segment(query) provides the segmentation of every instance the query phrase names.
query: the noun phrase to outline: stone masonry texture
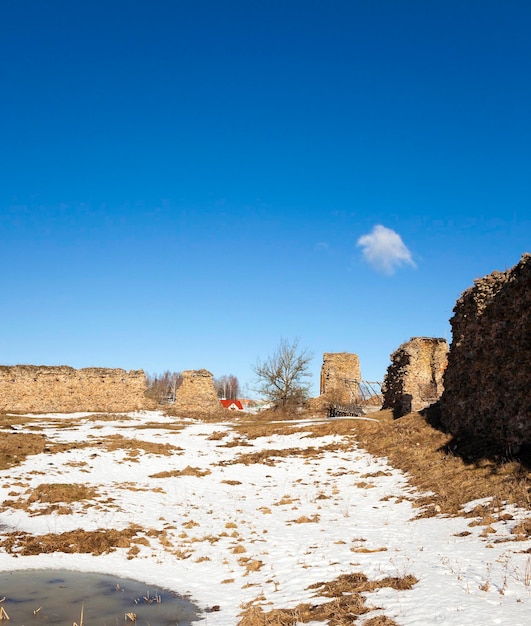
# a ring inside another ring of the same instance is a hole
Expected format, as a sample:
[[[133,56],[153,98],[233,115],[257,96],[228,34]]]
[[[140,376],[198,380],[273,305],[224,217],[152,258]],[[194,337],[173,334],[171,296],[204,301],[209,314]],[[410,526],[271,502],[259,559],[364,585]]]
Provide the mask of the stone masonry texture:
[[[320,381],[320,396],[339,404],[347,404],[351,402],[352,386],[345,383],[345,379],[361,381],[361,372],[359,359],[357,355],[353,353],[343,352],[341,353],[324,353]]]
[[[221,406],[215,390],[212,373],[205,369],[199,370],[186,370],[181,373],[182,379],[182,383],[177,390],[173,411],[177,410],[190,411],[198,410],[208,412],[215,410],[219,410]]]
[[[518,264],[503,273],[497,271],[478,280],[457,299],[451,323],[453,335],[445,379],[445,388],[440,404],[442,425],[460,441],[474,441],[477,448],[505,453],[517,453],[522,447],[531,448],[531,254],[524,254]]]
[[[391,354],[391,363],[387,370],[382,387],[383,399],[383,409],[392,409],[395,417],[400,417],[412,411],[417,411],[427,407],[436,402],[440,397],[443,391],[443,375],[447,364],[448,346],[446,340],[441,338],[414,337],[409,341],[404,343],[396,351]]]
[[[75,369],[67,366],[47,366],[17,365],[15,366],[0,366],[0,411],[37,413],[52,412],[63,413],[81,411],[125,412],[143,408],[145,404],[146,378],[143,370],[132,370],[128,372],[122,369],[94,368]]]

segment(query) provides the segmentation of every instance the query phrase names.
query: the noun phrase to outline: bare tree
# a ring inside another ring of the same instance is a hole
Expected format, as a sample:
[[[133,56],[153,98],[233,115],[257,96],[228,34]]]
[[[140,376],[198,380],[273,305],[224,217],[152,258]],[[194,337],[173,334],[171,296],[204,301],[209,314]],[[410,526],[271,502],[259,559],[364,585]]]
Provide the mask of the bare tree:
[[[178,372],[171,372],[168,370],[161,374],[157,374],[147,375],[147,388],[146,395],[152,399],[159,403],[175,402],[176,391],[182,382],[182,375]]]
[[[312,352],[299,348],[299,338],[292,341],[281,339],[276,352],[263,361],[259,359],[253,369],[257,378],[257,385],[255,390],[279,407],[286,408],[302,404],[309,394],[310,382],[305,379],[312,377],[308,369],[313,356]]]
[[[238,378],[231,374],[227,375],[224,375],[218,378],[214,379],[214,385],[217,394],[220,399],[224,399],[233,400],[238,398],[240,393],[240,388]]]

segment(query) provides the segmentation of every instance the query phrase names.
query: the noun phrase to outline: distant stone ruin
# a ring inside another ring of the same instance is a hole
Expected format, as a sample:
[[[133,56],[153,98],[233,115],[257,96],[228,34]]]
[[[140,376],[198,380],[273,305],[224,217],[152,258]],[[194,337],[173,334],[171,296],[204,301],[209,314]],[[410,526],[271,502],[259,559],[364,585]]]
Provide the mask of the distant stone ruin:
[[[460,441],[475,441],[478,446],[504,453],[516,453],[524,447],[531,447],[531,254],[524,254],[518,264],[505,272],[495,272],[475,281],[473,286],[466,290],[456,302],[451,323],[453,335],[445,378],[445,389],[440,402],[442,425]]]
[[[396,351],[391,354],[391,364],[388,368],[382,387],[383,397],[383,409],[392,409],[396,419],[410,412],[420,410],[429,406],[439,399],[443,391],[443,376],[447,363],[448,347],[447,340],[440,338],[414,337],[409,341],[404,343]]]
[[[322,400],[345,405],[352,401],[352,392],[351,387],[344,381],[349,380],[361,381],[361,372],[359,359],[357,355],[353,353],[344,352],[340,353],[324,353],[320,379],[320,395]]]
[[[67,366],[47,366],[18,365],[14,366],[0,366],[0,411],[7,412],[41,413],[52,412],[64,413],[82,411],[126,412],[141,409],[145,404],[146,378],[143,370],[132,370],[128,372],[122,369],[92,368],[75,369]]]
[[[204,368],[200,370],[189,370],[181,372],[182,382],[176,392],[175,402],[173,406],[172,413],[179,410],[187,412],[194,411],[199,411],[210,412],[219,410],[221,406],[214,386],[213,378],[213,374]]]

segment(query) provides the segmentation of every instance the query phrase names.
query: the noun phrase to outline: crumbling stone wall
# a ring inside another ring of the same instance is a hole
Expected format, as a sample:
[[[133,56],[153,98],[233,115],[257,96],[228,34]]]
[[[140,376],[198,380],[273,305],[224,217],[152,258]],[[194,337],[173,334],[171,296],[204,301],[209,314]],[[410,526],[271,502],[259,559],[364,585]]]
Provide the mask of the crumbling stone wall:
[[[446,340],[441,338],[414,337],[409,341],[404,343],[396,351],[391,354],[391,363],[387,370],[382,387],[383,397],[383,409],[392,409],[395,417],[400,417],[412,411],[418,411],[436,402],[440,397],[443,391],[443,375],[447,364],[448,346]]]
[[[518,264],[505,272],[495,272],[475,281],[473,286],[466,290],[456,302],[451,323],[453,335],[445,379],[445,390],[441,399],[441,419],[443,426],[460,440],[474,441],[476,449],[484,447],[485,451],[517,452],[524,446],[531,446],[531,254],[524,254]]]
[[[0,411],[9,412],[26,412],[30,413],[91,411],[121,412],[142,409],[145,402],[146,380],[145,373],[141,370],[132,370],[128,372],[122,369],[94,368],[75,369],[67,366],[47,366],[18,365],[14,366],[0,366]]]
[[[221,406],[215,390],[212,373],[205,369],[199,370],[189,370],[181,372],[182,382],[176,393],[175,403],[172,412],[176,410],[188,411],[199,411],[210,412],[219,410]]]
[[[352,385],[350,386],[345,383],[345,379],[361,381],[361,372],[359,359],[357,355],[353,353],[344,352],[340,353],[324,353],[320,379],[320,397],[338,404],[349,404],[352,400]]]

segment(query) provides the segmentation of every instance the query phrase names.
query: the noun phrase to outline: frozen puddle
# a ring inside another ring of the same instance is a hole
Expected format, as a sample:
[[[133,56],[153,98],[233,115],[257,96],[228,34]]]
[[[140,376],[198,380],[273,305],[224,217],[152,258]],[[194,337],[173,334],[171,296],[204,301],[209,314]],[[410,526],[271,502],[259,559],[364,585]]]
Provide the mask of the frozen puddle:
[[[64,570],[27,570],[18,572],[0,572],[0,600],[4,598],[0,605],[0,619],[10,619],[14,626],[32,623],[71,625],[84,623],[93,626],[113,625],[121,623],[156,626],[188,626],[199,618],[200,610],[190,602],[172,592],[132,580],[109,575],[80,573]]]

